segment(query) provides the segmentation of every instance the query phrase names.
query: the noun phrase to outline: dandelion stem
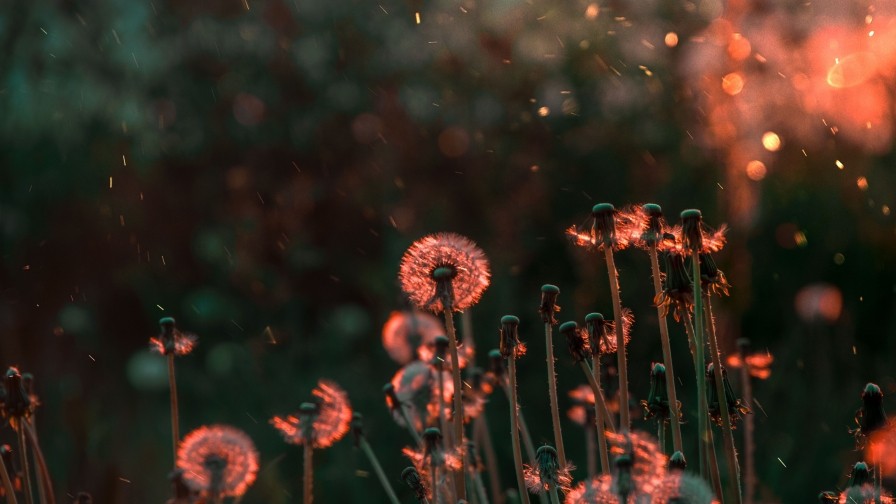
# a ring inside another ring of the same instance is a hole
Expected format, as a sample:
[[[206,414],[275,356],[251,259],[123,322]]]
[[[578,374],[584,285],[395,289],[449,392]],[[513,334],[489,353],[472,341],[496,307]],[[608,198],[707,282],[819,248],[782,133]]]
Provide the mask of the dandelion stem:
[[[369,460],[389,499],[392,504],[400,504],[400,503],[379,462],[375,454],[364,436],[359,436],[359,442],[360,446]]]
[[[471,495],[478,504],[489,504],[481,474],[481,472],[476,468],[469,468],[469,473],[471,481],[475,490]]]
[[[556,378],[554,366],[554,361],[552,339],[552,330],[551,323],[547,322],[545,325],[546,344],[550,402],[552,411],[553,429],[559,462],[562,468],[566,466],[566,460],[560,423],[558,403],[556,388]]]
[[[303,504],[312,504],[313,477],[313,468],[312,464],[313,456],[313,448],[310,442],[306,442],[304,445],[304,451],[303,500]]]
[[[754,431],[754,420],[752,415],[745,415],[744,448],[745,473],[744,482],[744,500],[745,504],[754,504],[754,498],[755,478],[754,455],[755,448],[753,439]],[[750,366],[746,358],[746,346],[741,345],[741,380],[745,404],[752,404],[752,383],[750,371]]]
[[[18,504],[6,465],[1,459],[0,462],[0,478],[2,478],[2,482],[5,490],[7,504]]]
[[[446,296],[443,301],[447,335],[449,342],[449,349],[451,353],[454,388],[454,436],[455,442],[459,446],[464,443],[463,429],[464,421],[464,412],[461,394],[462,389],[462,385],[460,373],[460,362],[458,356],[456,333],[453,321],[452,301]],[[465,471],[464,469],[465,461],[461,460],[461,465],[457,472],[457,476],[456,480],[458,499],[466,499],[466,494],[464,477]]]
[[[589,481],[596,476],[596,468],[597,462],[596,460],[597,444],[595,440],[595,427],[586,422],[584,429],[586,441],[587,476]]]
[[[617,431],[613,423],[599,384],[595,373],[584,360],[580,364],[585,372],[586,377],[591,388],[595,396],[595,403],[597,410],[598,416],[603,419],[607,429],[614,433]]]
[[[536,464],[534,444],[524,416],[521,410],[517,407],[517,419],[519,423],[518,427],[519,431],[522,436],[523,447],[525,448],[528,459],[533,466]],[[548,496],[543,492],[538,492],[539,501],[543,504],[548,504]],[[510,401],[511,398],[511,390],[507,382],[505,382],[504,387],[505,393]]]
[[[617,345],[617,353],[619,377],[620,430],[627,433],[630,427],[629,410],[629,403],[626,347],[624,335],[624,324],[617,271],[615,265],[613,250],[609,245],[604,248],[613,304]]]
[[[438,391],[438,398],[439,416],[440,428],[445,435],[443,435],[443,447],[446,452],[449,452],[451,448],[451,442],[447,419],[445,415],[444,388],[444,376],[442,364],[438,364],[436,367]]]
[[[553,483],[549,484],[549,491],[551,502],[551,504],[561,504],[556,486]]]
[[[705,405],[706,389],[706,382],[705,369],[703,319],[702,315],[703,311],[703,297],[701,294],[701,281],[699,252],[695,249],[691,253],[693,271],[694,319],[694,332],[696,348],[696,368],[698,396],[703,399],[704,406],[703,410],[698,418],[698,425],[700,436],[704,443],[708,442],[709,436],[711,435],[708,431],[708,410]]]
[[[661,452],[664,456],[666,453],[665,430],[665,423],[664,419],[660,419],[658,423],[658,442]]]
[[[38,485],[38,495],[39,501],[43,504],[48,504],[45,486],[43,483],[45,479],[49,482],[49,478],[45,475],[41,465],[35,466],[37,482],[42,483]],[[36,420],[36,416],[34,412],[32,412],[30,417],[24,420],[28,424],[30,428],[27,432],[33,435],[32,442],[33,446],[37,444],[37,438],[36,429],[33,427]],[[36,451],[39,448],[35,448]]]
[[[492,496],[492,501],[496,504],[501,504],[503,503],[500,479],[498,468],[497,458],[491,438],[487,422],[484,409],[474,421],[474,436],[478,434],[477,446],[482,447],[485,455],[486,465],[489,476],[490,489]]]
[[[175,371],[174,352],[167,354],[170,393],[172,432],[174,465],[176,466],[179,443],[179,415],[177,389],[176,382]]]
[[[724,504],[727,500],[724,495],[721,483],[720,474],[718,467],[718,461],[716,455],[714,440],[714,436],[710,428],[708,441],[704,446],[707,453],[707,457],[709,469],[710,478],[716,493],[720,501]]]
[[[667,390],[669,398],[671,425],[671,429],[674,451],[683,451],[680,424],[680,415],[676,392],[670,341],[667,320],[663,314],[664,308],[657,306],[658,322],[660,332],[667,379]],[[660,296],[663,291],[656,244],[652,243],[649,250],[655,295]]]
[[[509,388],[511,406],[510,410],[511,422],[511,427],[512,447],[519,490],[522,504],[530,504],[525,482],[520,446],[519,431],[519,423],[518,408],[516,390],[516,369],[515,356],[511,355],[509,359],[509,379],[510,383]]]
[[[434,456],[430,455],[431,486],[433,497],[433,499],[436,504],[442,504],[442,500],[441,489],[442,485],[439,477],[438,466]]]
[[[423,447],[423,442],[421,436],[417,431],[414,422],[413,422],[405,404],[403,402],[400,406],[401,413],[407,427],[411,435],[419,447]]]
[[[20,417],[17,417],[15,423],[17,434],[17,438],[20,455],[21,465],[23,476],[23,481],[22,486],[26,504],[33,504],[32,484],[29,464],[27,454],[27,449],[25,440],[24,419]]]
[[[704,313],[715,377],[716,391],[718,395],[722,422],[722,432],[725,445],[726,455],[730,484],[734,494],[734,504],[741,504],[742,498],[738,465],[733,436],[731,419],[727,400],[725,395],[721,361],[717,342],[709,292],[703,294],[704,302]]]
[[[708,415],[705,403],[705,393],[698,393],[698,433],[699,472],[704,479],[709,479],[708,467],[706,459],[707,455],[705,448],[705,443],[704,431],[699,421]],[[691,314],[687,312],[687,317],[681,321],[684,326],[688,337],[690,350],[694,361],[695,371],[699,389],[700,377],[705,375],[705,371],[700,369],[697,360],[697,346],[695,333]]]
[[[602,474],[609,475],[611,471],[611,467],[609,461],[607,445],[605,432],[608,428],[612,428],[612,424],[608,409],[604,400],[600,386],[600,356],[592,358],[592,363],[591,374],[594,384],[601,393],[600,398],[601,403],[598,405],[598,395],[595,393],[595,410],[597,419],[596,423],[598,444],[602,467]],[[591,384],[591,379],[588,383]]]
[[[41,502],[47,504],[55,504],[55,497],[47,466],[41,449],[38,443],[35,431],[31,425],[26,420],[22,424],[25,430],[33,451],[35,461],[38,471],[38,475],[40,480],[39,488],[44,489],[41,493],[42,498]]]

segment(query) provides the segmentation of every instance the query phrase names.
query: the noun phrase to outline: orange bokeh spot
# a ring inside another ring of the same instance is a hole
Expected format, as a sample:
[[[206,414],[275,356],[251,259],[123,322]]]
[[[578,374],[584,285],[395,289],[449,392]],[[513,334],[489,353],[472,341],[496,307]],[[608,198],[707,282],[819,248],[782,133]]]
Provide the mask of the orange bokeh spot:
[[[770,131],[763,134],[762,139],[762,143],[765,149],[773,152],[779,150],[781,146],[781,142],[780,137],[775,133]]]
[[[842,309],[843,299],[841,291],[834,285],[822,283],[817,283],[804,286],[797,294],[795,300],[795,307],[798,314],[806,321],[821,320],[829,324],[835,322],[839,317]]]
[[[597,18],[599,14],[599,8],[596,3],[588,4],[585,14],[586,19],[593,20]]]
[[[742,60],[746,58],[751,54],[752,50],[750,42],[739,33],[734,33],[728,47],[728,53],[731,58],[735,60]]]
[[[827,81],[830,86],[837,88],[844,88],[856,86],[866,81],[877,73],[877,59],[872,53],[866,52],[857,52],[840,59],[828,70]]]
[[[767,169],[763,162],[757,160],[753,160],[748,163],[746,167],[746,171],[747,175],[751,180],[758,181],[762,180],[766,176],[767,172]]]
[[[678,45],[679,39],[678,34],[674,32],[670,32],[665,35],[664,41],[668,48],[674,47]]]
[[[728,94],[733,96],[741,92],[744,85],[744,78],[737,72],[726,75],[722,80],[722,89]]]

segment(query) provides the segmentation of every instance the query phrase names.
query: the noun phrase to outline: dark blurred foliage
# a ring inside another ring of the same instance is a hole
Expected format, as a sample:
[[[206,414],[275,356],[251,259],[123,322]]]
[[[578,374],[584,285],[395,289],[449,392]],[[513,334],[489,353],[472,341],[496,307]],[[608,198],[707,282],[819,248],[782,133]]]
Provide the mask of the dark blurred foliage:
[[[496,340],[501,315],[517,314],[530,351],[519,363],[521,403],[537,443],[551,441],[542,328],[537,312],[542,283],[561,287],[559,319],[580,321],[591,311],[612,312],[604,262],[595,254],[572,248],[562,230],[587,218],[593,203],[660,203],[672,222],[683,208],[700,207],[709,225],[731,222],[728,247],[715,258],[733,286],[731,297],[715,301],[722,352],[732,355],[738,337],[750,337],[755,350],[775,355],[771,378],[754,384],[758,475],[762,502],[806,502],[820,491],[844,484],[847,467],[861,458],[848,431],[866,381],[880,383],[888,406],[896,389],[896,319],[894,314],[896,227],[887,207],[896,205],[892,154],[870,155],[857,146],[832,140],[806,155],[796,142],[783,146],[765,179],[756,182],[725,166],[725,155],[700,143],[701,113],[684,78],[685,41],[708,26],[722,4],[609,2],[589,14],[589,2],[435,0],[163,2],[9,0],[0,17],[0,229],[2,233],[0,363],[34,373],[41,403],[36,422],[59,497],[85,490],[103,503],[162,503],[171,462],[167,377],[163,358],[149,354],[147,343],[161,316],[176,316],[180,328],[199,334],[199,347],[178,362],[183,433],[208,422],[232,424],[248,432],[262,453],[261,473],[243,503],[294,503],[301,491],[301,448],[284,444],[267,419],[295,411],[321,376],[341,383],[365,419],[370,441],[404,502],[413,497],[399,479],[409,438],[389,417],[380,389],[398,369],[381,346],[380,329],[391,311],[403,306],[396,280],[399,258],[412,241],[432,231],[455,231],[476,240],[492,261],[493,283],[472,312],[479,366]],[[628,356],[633,400],[647,397],[651,362],[661,360],[647,253],[630,249],[617,254],[623,301],[637,317]],[[316,493],[320,502],[386,502],[364,456],[346,440],[315,454]],[[695,440],[693,371],[684,332],[670,319],[688,446]],[[506,487],[513,487],[505,398],[495,393],[487,409]],[[800,289],[821,281],[842,294],[842,310],[827,319],[813,311],[821,301],[809,295],[804,319],[794,305]],[[584,381],[557,341],[561,408],[572,405],[565,392]],[[583,433],[569,420],[563,425],[570,457],[584,467]],[[682,43],[669,50],[662,37],[676,30]],[[13,430],[5,426],[0,441],[13,442]]]

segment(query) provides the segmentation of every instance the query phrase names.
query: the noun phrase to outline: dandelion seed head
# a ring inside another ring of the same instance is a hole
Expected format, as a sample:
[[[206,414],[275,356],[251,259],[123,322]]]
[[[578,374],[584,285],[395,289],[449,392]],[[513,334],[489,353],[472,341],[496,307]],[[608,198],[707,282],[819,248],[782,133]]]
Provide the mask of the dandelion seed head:
[[[460,235],[452,233],[440,233],[427,236],[413,243],[401,260],[399,275],[403,290],[414,304],[422,309],[434,312],[441,312],[445,310],[445,298],[450,300],[452,311],[462,311],[476,304],[489,283],[490,274],[488,261],[482,250],[478,248],[474,242]]]
[[[534,466],[524,464],[524,476],[526,485],[531,493],[549,490],[553,487],[565,493],[569,491],[572,480],[570,473],[574,468],[570,463],[564,467],[560,466],[557,452],[552,446],[541,446],[536,453]]]
[[[180,444],[177,460],[177,467],[183,471],[184,483],[192,490],[208,498],[241,496],[255,480],[258,469],[258,454],[252,441],[243,431],[227,425],[212,425],[198,428],[187,435]]]
[[[275,416],[269,421],[284,437],[287,442],[293,444],[310,444],[315,448],[327,448],[343,437],[349,431],[352,418],[352,409],[346,392],[337,384],[329,380],[321,379],[312,393],[315,397],[315,402],[308,407],[302,408],[299,413],[283,417]]]
[[[197,344],[199,337],[192,333],[184,333],[179,331],[176,327],[174,318],[168,317],[160,319],[161,333],[158,337],[151,337],[149,343],[151,350],[162,355],[166,355],[173,354],[177,356],[181,356],[189,354]]]
[[[417,358],[424,360],[431,358],[431,347],[436,336],[445,334],[444,326],[438,318],[428,313],[408,311],[401,312],[395,311],[390,316],[383,328],[382,333],[383,345],[390,357],[395,361],[403,365]]]

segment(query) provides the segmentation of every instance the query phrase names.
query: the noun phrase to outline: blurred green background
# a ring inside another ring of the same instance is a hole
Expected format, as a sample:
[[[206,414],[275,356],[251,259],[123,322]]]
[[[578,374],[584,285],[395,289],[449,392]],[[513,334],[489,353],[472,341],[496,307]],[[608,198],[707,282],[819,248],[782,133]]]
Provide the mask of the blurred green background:
[[[182,433],[210,422],[232,424],[251,434],[261,454],[261,473],[243,503],[297,503],[301,490],[301,448],[286,445],[266,420],[295,411],[321,376],[339,381],[365,419],[371,442],[404,502],[413,498],[398,476],[409,463],[399,451],[411,441],[387,413],[380,389],[399,368],[383,350],[379,333],[390,312],[403,306],[397,282],[398,261],[412,241],[430,232],[454,231],[475,239],[491,260],[493,283],[472,312],[479,365],[496,345],[500,316],[516,313],[531,351],[520,361],[520,397],[536,442],[551,441],[542,329],[537,312],[542,283],[560,286],[561,321],[582,319],[590,311],[612,312],[603,260],[569,244],[562,231],[586,220],[594,203],[660,203],[673,221],[684,208],[701,207],[708,225],[730,224],[729,243],[716,259],[732,285],[731,297],[715,301],[723,354],[733,354],[740,336],[775,356],[771,377],[754,385],[759,502],[810,502],[819,491],[844,484],[848,465],[861,459],[848,432],[865,382],[879,382],[892,410],[896,368],[896,225],[887,205],[896,205],[891,139],[872,146],[838,135],[819,119],[815,138],[793,128],[790,104],[766,103],[761,121],[742,115],[753,103],[745,90],[744,107],[726,109],[701,87],[707,79],[723,101],[718,76],[697,64],[702,46],[721,48],[721,61],[749,75],[780,79],[767,67],[725,60],[725,46],[706,41],[740,22],[745,33],[771,16],[794,16],[794,41],[831,20],[860,29],[865,10],[838,11],[827,1],[808,14],[786,3],[663,3],[436,0],[250,0],[167,2],[9,0],[0,13],[0,289],[0,363],[34,373],[41,402],[37,424],[59,499],[87,490],[100,503],[157,503],[165,501],[171,454],[167,378],[164,359],[147,351],[159,317],[174,316],[181,329],[199,334],[199,348],[178,362]],[[661,358],[647,254],[630,249],[617,254],[624,303],[636,316],[629,361],[632,397],[647,398],[650,363]],[[362,454],[346,439],[314,456],[317,502],[387,502]],[[494,395],[488,409],[505,487],[514,487],[504,396]],[[684,412],[694,408],[694,378],[683,330],[670,321]],[[558,376],[563,410],[572,405],[564,393],[585,381],[557,340]],[[568,454],[584,471],[583,433],[564,419]],[[747,138],[764,167],[747,172],[736,156]],[[705,107],[716,105],[737,133],[725,141]],[[778,152],[763,150],[758,139],[767,128],[786,140]],[[830,310],[822,317],[818,292],[827,292]],[[697,422],[690,416],[684,436],[693,441]],[[0,440],[12,444],[14,432],[5,425]],[[893,119],[889,100],[882,119]]]

